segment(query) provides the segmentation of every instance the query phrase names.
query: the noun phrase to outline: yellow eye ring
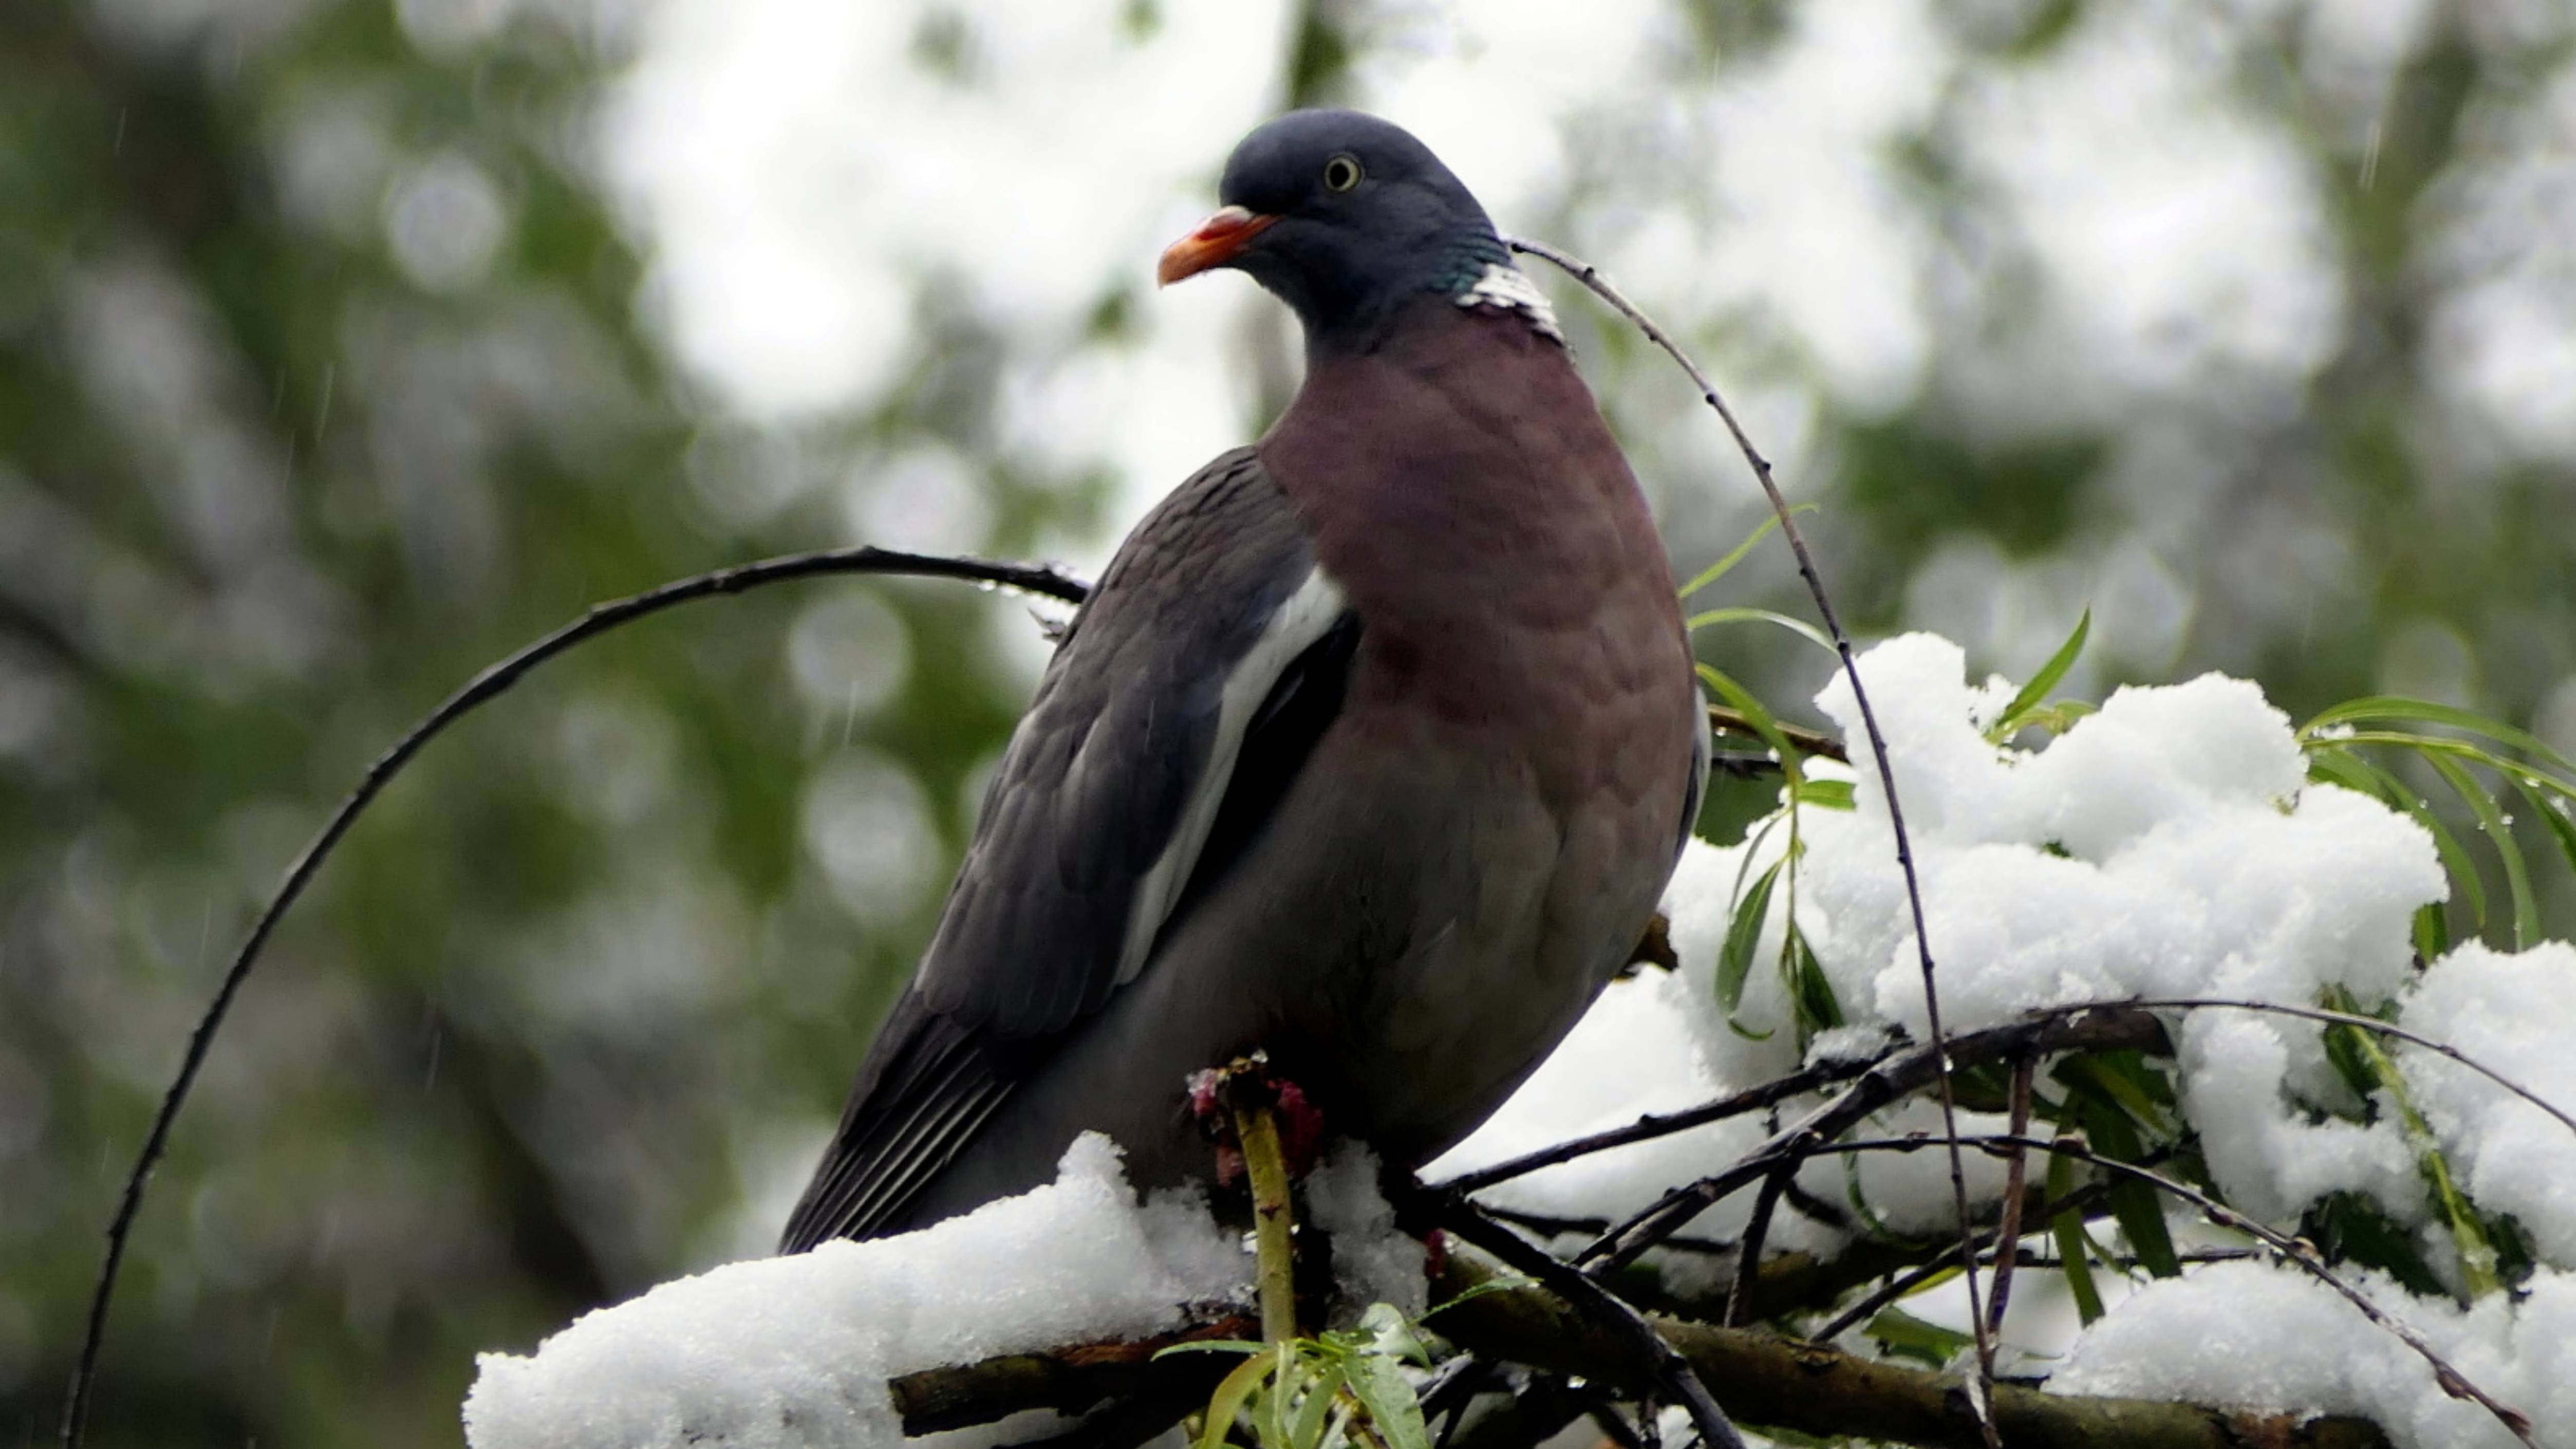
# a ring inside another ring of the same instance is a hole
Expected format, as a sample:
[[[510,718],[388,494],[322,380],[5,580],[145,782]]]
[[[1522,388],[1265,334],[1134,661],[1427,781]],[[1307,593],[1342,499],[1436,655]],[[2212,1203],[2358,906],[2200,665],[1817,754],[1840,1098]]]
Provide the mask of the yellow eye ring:
[[[1328,159],[1323,168],[1322,179],[1328,190],[1337,193],[1352,190],[1363,178],[1363,169],[1357,158],[1343,152]]]

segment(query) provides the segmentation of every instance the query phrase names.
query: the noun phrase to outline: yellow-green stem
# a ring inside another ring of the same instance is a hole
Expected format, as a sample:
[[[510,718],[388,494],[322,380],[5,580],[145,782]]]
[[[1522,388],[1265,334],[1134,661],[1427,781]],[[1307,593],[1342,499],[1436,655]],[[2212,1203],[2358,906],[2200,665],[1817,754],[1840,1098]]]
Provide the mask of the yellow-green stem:
[[[1297,1323],[1293,1282],[1292,1218],[1288,1175],[1273,1112],[1268,1105],[1239,1104],[1235,1110],[1235,1126],[1251,1185],[1255,1214],[1259,1304],[1264,1340],[1275,1344],[1296,1337]]]

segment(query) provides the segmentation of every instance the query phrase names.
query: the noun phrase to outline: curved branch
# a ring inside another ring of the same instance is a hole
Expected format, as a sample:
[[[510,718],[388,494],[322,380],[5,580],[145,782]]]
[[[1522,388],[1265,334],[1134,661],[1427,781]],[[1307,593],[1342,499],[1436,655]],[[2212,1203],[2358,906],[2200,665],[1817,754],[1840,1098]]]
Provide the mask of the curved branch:
[[[2283,1015],[2374,1032],[2431,1051],[2480,1074],[2544,1112],[2576,1134],[2576,1115],[2448,1044],[2400,1026],[2368,1016],[2332,1010],[2231,998],[2162,998],[2119,1003],[2090,1003],[2050,1009],[2059,1012],[2076,1012],[2114,1004],[2151,1010],[2174,1009],[2227,1009]]]
[[[1954,1141],[1958,1137],[1956,1098],[1919,880],[1886,742],[1857,666],[1854,649],[1837,616],[1805,540],[1766,460],[1706,375],[1676,342],[1613,286],[1591,264],[1548,245],[1516,237],[1504,237],[1508,249],[1544,259],[1575,278],[1620,313],[1682,369],[1730,433],[1768,500],[1841,662],[1864,728],[1883,793],[1910,912],[1926,1011],[1926,1023],[1937,1071],[1938,1094],[1945,1134],[1954,1140],[1947,1157],[1954,1203],[1963,1244],[1971,1231],[1963,1158]],[[1993,1356],[1973,1256],[1963,1256],[1962,1271],[1981,1366]],[[1976,1385],[1982,1395],[1991,1394],[1991,1376],[1981,1369]],[[1989,1423],[1985,1441],[1989,1449],[2001,1449]]]
[[[578,617],[479,672],[377,758],[292,865],[236,953],[190,1039],[127,1179],[107,1233],[107,1245],[89,1307],[85,1335],[67,1397],[60,1441],[66,1449],[76,1449],[82,1438],[113,1290],[150,1175],[167,1148],[171,1131],[231,1005],[275,928],[357,817],[428,742],[464,716],[509,690],[534,667],[612,629],[682,603],[810,576],[860,574],[945,578],[1008,587],[1079,604],[1089,586],[1048,567],[859,547],[777,557],[680,579],[634,595],[594,605]]]

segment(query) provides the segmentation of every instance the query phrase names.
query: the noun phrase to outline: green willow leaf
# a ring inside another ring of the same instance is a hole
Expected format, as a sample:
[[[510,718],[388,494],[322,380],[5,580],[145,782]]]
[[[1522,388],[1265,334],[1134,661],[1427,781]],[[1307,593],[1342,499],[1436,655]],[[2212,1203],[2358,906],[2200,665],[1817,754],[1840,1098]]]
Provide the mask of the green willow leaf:
[[[1389,1449],[1430,1449],[1428,1434],[1414,1389],[1400,1371],[1394,1358],[1370,1353],[1352,1360],[1348,1385],[1367,1412],[1370,1421]]]
[[[2050,1228],[2059,1252],[2061,1271],[2078,1309],[2081,1324],[2088,1326],[2100,1318],[2106,1309],[2091,1270],[2090,1240],[2083,1230],[2082,1212],[2071,1208],[2056,1214]],[[2062,1154],[2051,1154],[2045,1180],[2044,1194],[2049,1201],[2063,1200],[2074,1187],[2075,1158]],[[2061,1126],[2071,1118],[2071,1112],[2058,1116]]]
[[[1776,513],[1764,518],[1735,548],[1680,587],[1677,596],[1686,599],[1715,583],[1739,564],[1768,533],[1779,526],[1780,520]],[[1791,515],[1816,511],[1820,505],[1813,503],[1800,503],[1788,509]]]
[[[1847,812],[1855,809],[1855,789],[1853,781],[1808,778],[1795,791],[1800,804]]]
[[[2537,905],[2530,883],[2525,858],[2493,796],[2470,775],[2466,767],[2442,753],[2427,751],[2423,756],[2429,766],[2441,775],[2474,814],[2496,850],[2505,873],[2513,909],[2515,948],[2522,949],[2541,937]]]
[[[1968,1334],[1927,1321],[1897,1308],[1891,1307],[1881,1311],[1863,1330],[1891,1357],[1914,1359],[1936,1368],[1947,1366],[1973,1343]]]
[[[2572,821],[2564,805],[2522,778],[2514,777],[2512,784],[2544,824],[2572,872],[2576,872],[2576,821]]]
[[[2542,761],[2576,778],[2576,764],[2536,735],[2465,709],[2410,697],[2382,695],[2359,698],[2333,706],[2313,718],[2297,732],[2303,740],[2322,729],[2352,722],[2413,720],[2446,726],[2492,739]]]
[[[1844,1015],[1828,978],[1794,920],[1786,922],[1784,947],[1790,973],[1789,985],[1801,1042],[1820,1032],[1845,1025]]]
[[[2008,739],[2022,727],[2028,713],[2035,709],[2064,677],[2079,656],[2089,635],[2090,613],[2089,607],[2082,612],[2073,631],[2050,658],[2013,698],[1986,737],[1993,743]]]
[[[1244,1404],[1260,1386],[1284,1361],[1285,1345],[1280,1345],[1280,1352],[1256,1352],[1223,1379],[1212,1395],[1196,1449],[1222,1449]]]
[[[1746,606],[1736,606],[1715,609],[1692,615],[1685,622],[1686,631],[1695,634],[1702,628],[1727,623],[1766,622],[1794,633],[1828,653],[1838,655],[1829,638],[1818,628],[1794,617],[1772,610]]]
[[[1757,876],[1738,904],[1719,957],[1716,986],[1720,1009],[1731,1016],[1740,1004],[1762,927],[1768,915],[1772,893],[1786,861],[1785,857]]]
[[[1332,1409],[1349,1374],[1350,1360],[1327,1363],[1307,1387],[1289,1431],[1289,1449],[1321,1449]]]
[[[1729,706],[1737,711],[1756,734],[1777,756],[1793,790],[1803,783],[1803,774],[1799,763],[1802,757],[1770,712],[1749,690],[1715,667],[1703,662],[1696,665],[1697,673]]]

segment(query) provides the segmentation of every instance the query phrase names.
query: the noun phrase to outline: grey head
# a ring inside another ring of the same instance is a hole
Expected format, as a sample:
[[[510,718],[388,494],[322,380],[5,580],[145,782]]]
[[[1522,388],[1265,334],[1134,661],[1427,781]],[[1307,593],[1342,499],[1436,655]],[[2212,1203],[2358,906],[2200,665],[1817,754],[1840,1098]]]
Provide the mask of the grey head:
[[[1287,114],[1254,130],[1237,145],[1224,171],[1218,194],[1224,206],[1194,233],[1165,251],[1157,276],[1164,285],[1215,267],[1242,270],[1287,303],[1300,316],[1313,351],[1367,350],[1402,306],[1425,293],[1467,299],[1496,267],[1511,272],[1509,255],[1481,204],[1429,149],[1400,126],[1367,114],[1343,110],[1304,110]]]

